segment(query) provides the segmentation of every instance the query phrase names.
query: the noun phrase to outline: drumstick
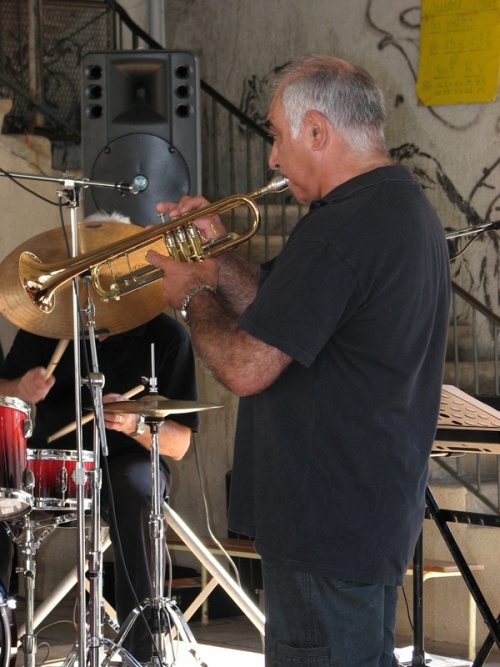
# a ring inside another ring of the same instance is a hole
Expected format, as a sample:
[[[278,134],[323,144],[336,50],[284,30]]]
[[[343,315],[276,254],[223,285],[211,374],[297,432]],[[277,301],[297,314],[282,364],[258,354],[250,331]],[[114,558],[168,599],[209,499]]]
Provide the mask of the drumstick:
[[[77,425],[75,420],[47,438],[47,444],[75,430]],[[144,385],[139,385],[122,395],[126,399],[131,398],[139,393],[144,390]],[[92,412],[83,417],[81,421],[83,425],[93,420],[94,418],[94,413]]]
[[[49,379],[53,373],[67,346],[70,340],[64,339],[59,341],[54,352],[44,375],[44,380]]]

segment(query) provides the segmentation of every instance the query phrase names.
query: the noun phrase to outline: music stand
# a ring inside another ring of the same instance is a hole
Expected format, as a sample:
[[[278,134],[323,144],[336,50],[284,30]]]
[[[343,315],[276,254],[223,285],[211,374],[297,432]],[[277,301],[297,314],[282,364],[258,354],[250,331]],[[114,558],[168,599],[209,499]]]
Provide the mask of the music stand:
[[[500,412],[451,385],[444,385],[442,389],[438,426],[431,456],[441,456],[458,455],[467,453],[500,455]],[[499,617],[495,619],[447,523],[449,521],[500,527],[500,516],[466,512],[455,512],[440,509],[429,487],[427,487],[425,497],[428,514],[435,522],[488,628],[489,633],[474,662],[473,667],[483,665],[495,642],[500,649],[500,627],[498,623]],[[423,555],[422,532],[415,548],[413,592],[414,628],[413,632],[414,646],[412,661],[412,667],[425,664],[425,655],[423,643]]]

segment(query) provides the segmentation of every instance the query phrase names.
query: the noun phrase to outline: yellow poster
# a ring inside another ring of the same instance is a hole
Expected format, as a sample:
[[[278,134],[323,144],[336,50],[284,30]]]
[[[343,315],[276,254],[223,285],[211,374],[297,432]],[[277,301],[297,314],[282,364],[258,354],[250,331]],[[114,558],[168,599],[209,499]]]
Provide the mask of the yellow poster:
[[[490,102],[496,99],[499,83],[500,61],[500,0],[421,0],[421,23],[420,56],[416,90],[419,103],[427,106],[464,103]]]

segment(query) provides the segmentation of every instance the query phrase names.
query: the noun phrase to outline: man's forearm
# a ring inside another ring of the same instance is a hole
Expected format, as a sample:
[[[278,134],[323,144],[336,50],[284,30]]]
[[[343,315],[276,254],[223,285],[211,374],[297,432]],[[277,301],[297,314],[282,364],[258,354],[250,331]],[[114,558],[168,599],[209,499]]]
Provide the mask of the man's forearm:
[[[271,384],[288,366],[292,360],[288,355],[250,335],[238,327],[236,316],[227,307],[226,302],[218,295],[205,290],[197,293],[190,304],[188,314],[188,322],[190,327],[192,341],[198,357],[215,378],[238,396],[246,396],[260,392]]]
[[[217,290],[231,311],[238,317],[254,299],[257,291],[258,275],[257,269],[251,265],[238,255],[234,250],[221,256],[219,260],[219,278]]]

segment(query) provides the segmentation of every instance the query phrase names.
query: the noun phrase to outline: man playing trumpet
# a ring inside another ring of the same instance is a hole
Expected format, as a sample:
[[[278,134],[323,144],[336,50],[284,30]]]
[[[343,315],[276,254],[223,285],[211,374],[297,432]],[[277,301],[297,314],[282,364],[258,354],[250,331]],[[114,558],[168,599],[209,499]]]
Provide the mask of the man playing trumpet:
[[[428,464],[438,416],[448,323],[450,284],[447,247],[440,221],[408,169],[391,163],[384,141],[385,109],[381,92],[367,71],[336,58],[312,56],[293,63],[278,73],[267,120],[273,143],[268,166],[289,178],[289,187],[299,201],[310,204],[309,212],[299,221],[279,256],[261,266],[260,275],[232,252],[195,264],[179,263],[151,251],[147,260],[164,271],[164,294],[168,303],[185,315],[196,351],[210,371],[240,398],[231,489],[229,528],[253,537],[262,559],[266,617],[266,666],[318,664],[339,667],[394,667],[394,631],[397,594],[422,526]],[[158,210],[176,216],[202,207],[207,201],[197,197],[158,205]],[[225,235],[218,219],[196,221],[205,238]]]

